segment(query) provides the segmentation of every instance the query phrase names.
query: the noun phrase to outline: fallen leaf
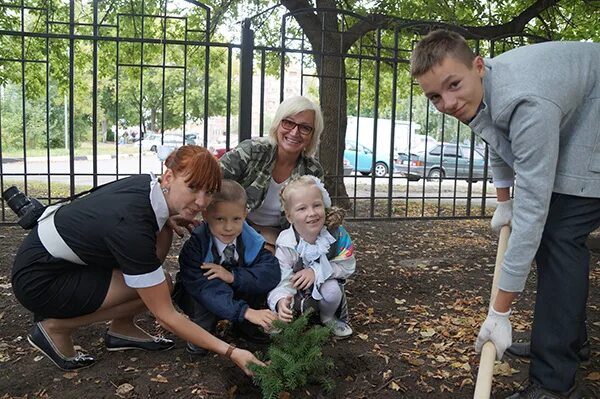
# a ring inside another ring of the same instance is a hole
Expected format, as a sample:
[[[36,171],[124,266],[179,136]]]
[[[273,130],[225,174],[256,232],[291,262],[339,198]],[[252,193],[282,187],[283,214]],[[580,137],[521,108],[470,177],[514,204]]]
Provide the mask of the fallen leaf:
[[[366,341],[367,339],[368,341],[368,336],[367,334],[363,334],[360,333],[356,335],[361,339]]]
[[[389,385],[390,389],[394,390],[395,391],[400,391],[401,389],[400,387],[396,382],[392,381]]]
[[[155,377],[151,378],[151,381],[162,383],[168,383],[168,379],[163,376],[159,374]]]
[[[584,378],[587,380],[593,381],[597,381],[600,380],[600,372],[591,372]]]
[[[424,337],[432,337],[436,333],[434,329],[430,328],[423,330],[420,331],[420,335]]]
[[[116,395],[121,396],[129,394],[130,392],[134,390],[134,386],[128,383],[124,383],[120,385],[119,385],[116,390]]]
[[[411,358],[407,361],[412,365],[417,366],[421,366],[426,362],[422,359],[414,358]]]

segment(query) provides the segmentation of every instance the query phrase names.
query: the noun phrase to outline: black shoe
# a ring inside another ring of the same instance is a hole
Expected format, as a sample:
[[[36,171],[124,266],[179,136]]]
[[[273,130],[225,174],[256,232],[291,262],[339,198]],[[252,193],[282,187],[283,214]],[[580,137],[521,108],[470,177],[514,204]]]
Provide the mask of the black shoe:
[[[151,340],[143,339],[121,335],[113,332],[107,332],[104,339],[108,351],[119,351],[137,349],[148,351],[163,351],[171,349],[175,345],[175,341],[162,337],[153,336]]]
[[[73,357],[67,358],[60,353],[42,326],[38,321],[35,325],[27,338],[28,342],[35,348],[41,352],[47,357],[59,368],[66,371],[76,370],[88,367],[95,363],[95,358],[89,355],[79,352]]]
[[[536,384],[531,384],[522,390],[506,398],[507,399],[581,399],[582,397],[581,393],[576,383],[568,392],[555,392],[544,389]]]
[[[531,358],[531,353],[530,342],[516,342],[518,343],[513,343],[510,347],[506,349],[506,352],[511,355],[516,357],[527,358]],[[578,353],[578,355],[580,362],[585,363],[589,362],[591,357],[591,350],[589,340],[584,342],[584,343]]]
[[[208,350],[198,346],[189,342],[187,342],[186,348],[186,352],[191,355],[194,356],[205,356],[209,354]]]

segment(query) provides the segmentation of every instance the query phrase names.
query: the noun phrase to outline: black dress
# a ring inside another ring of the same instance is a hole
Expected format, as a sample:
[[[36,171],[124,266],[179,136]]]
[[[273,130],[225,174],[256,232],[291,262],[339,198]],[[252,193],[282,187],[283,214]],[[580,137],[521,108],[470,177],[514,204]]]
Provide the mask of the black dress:
[[[56,227],[61,237],[86,265],[81,265],[52,256],[40,242],[37,225],[25,239],[17,252],[12,272],[12,285],[16,297],[26,308],[34,313],[36,321],[46,318],[71,318],[95,312],[102,304],[109,289],[113,268],[121,269],[127,285],[136,288],[156,285],[164,280],[161,263],[156,254],[156,236],[167,215],[156,215],[166,212],[166,202],[162,210],[157,210],[150,199],[151,189],[151,175],[138,175],[123,179],[107,185],[58,209],[54,218]]]

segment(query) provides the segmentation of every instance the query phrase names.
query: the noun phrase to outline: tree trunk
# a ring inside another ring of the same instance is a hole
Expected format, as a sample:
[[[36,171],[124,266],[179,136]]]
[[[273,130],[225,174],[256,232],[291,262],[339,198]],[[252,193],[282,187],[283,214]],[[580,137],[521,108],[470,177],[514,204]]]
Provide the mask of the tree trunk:
[[[336,47],[336,40],[329,37],[323,41],[324,47],[328,53],[338,53],[334,55],[325,55],[317,56],[317,69],[320,80],[320,103],[323,113],[325,129],[321,137],[320,148],[320,161],[325,170],[325,186],[333,198],[336,205],[349,209],[350,204],[343,177],[343,154],[345,146],[345,137],[347,122],[347,87],[345,77],[345,64],[340,51],[335,51]],[[337,44],[339,48],[339,39]]]

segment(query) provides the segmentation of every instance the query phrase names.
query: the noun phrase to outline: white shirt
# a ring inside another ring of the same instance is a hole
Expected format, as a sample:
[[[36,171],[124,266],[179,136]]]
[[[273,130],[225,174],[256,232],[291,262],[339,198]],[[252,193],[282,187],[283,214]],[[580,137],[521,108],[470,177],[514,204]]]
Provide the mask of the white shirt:
[[[281,189],[286,185],[289,179],[287,179],[281,183],[276,183],[271,177],[266,196],[262,204],[256,209],[248,214],[248,219],[254,223],[261,226],[279,226],[280,222],[281,209],[280,194]]]

